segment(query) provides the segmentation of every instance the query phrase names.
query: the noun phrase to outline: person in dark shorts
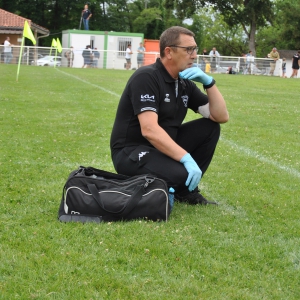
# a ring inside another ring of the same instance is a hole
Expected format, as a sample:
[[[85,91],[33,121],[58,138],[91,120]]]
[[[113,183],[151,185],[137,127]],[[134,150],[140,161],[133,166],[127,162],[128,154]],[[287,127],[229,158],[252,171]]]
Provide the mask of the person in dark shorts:
[[[198,50],[194,37],[194,33],[184,27],[174,26],[163,32],[160,38],[160,56],[154,64],[142,67],[135,71],[128,81],[119,103],[112,131],[110,143],[112,160],[115,168],[118,173],[130,176],[150,173],[165,180],[169,187],[175,188],[175,197],[177,201],[193,204],[217,204],[216,202],[207,200],[199,193],[198,186],[201,178],[208,168],[213,157],[220,134],[220,124],[228,121],[229,117],[225,102],[215,83],[214,79],[206,74],[199,68],[193,66]],[[200,114],[204,117],[183,124],[188,109]],[[193,81],[202,83],[206,93],[201,92]]]
[[[300,64],[300,50],[298,50],[298,51],[294,56],[293,54],[292,63],[292,74],[290,78],[297,78],[298,76],[298,72]]]
[[[87,45],[85,49],[83,50],[82,55],[84,60],[84,64],[83,64],[82,68],[89,68],[91,66],[92,60],[91,58],[92,54],[92,53],[90,45]]]
[[[126,69],[129,70],[131,67],[131,58],[133,53],[131,49],[131,44],[128,44],[125,54],[126,65]]]

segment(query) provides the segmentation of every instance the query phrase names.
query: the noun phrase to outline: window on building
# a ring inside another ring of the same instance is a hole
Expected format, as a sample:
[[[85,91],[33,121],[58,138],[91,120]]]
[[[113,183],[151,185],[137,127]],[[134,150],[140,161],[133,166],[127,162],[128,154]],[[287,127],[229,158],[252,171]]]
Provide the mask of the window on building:
[[[118,57],[125,57],[125,53],[127,48],[129,44],[132,44],[132,38],[126,37],[119,37],[118,40]]]

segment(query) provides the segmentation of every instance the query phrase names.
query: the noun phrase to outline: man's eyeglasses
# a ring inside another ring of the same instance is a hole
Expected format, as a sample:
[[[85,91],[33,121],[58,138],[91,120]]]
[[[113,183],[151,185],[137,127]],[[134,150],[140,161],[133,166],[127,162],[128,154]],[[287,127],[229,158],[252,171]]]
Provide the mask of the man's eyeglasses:
[[[194,51],[197,53],[199,48],[197,46],[195,47],[186,47],[175,45],[171,45],[168,47],[173,47],[186,49],[186,52],[190,55],[191,55],[195,52]]]

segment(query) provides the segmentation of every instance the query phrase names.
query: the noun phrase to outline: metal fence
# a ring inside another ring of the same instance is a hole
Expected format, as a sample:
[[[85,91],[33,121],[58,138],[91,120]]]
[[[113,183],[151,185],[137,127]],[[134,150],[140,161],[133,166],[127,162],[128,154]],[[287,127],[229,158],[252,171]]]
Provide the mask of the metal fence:
[[[266,58],[244,57],[222,56],[218,57],[214,59],[212,57],[199,55],[197,59],[196,65],[200,67],[204,71],[208,73],[228,73],[230,68],[233,71],[232,74],[255,75],[267,75],[282,76],[282,61],[281,59],[274,63],[273,59]]]
[[[197,66],[207,73],[227,73],[230,67],[233,71],[233,74],[254,75],[271,75],[272,67],[274,67],[273,76],[282,76],[282,60],[279,60],[274,64],[272,60],[268,58],[255,58],[224,56],[218,57],[214,60],[209,56],[198,55],[194,65]],[[22,65],[45,66],[51,66],[66,67],[70,66],[76,68],[82,68],[84,65],[84,60],[82,54],[84,49],[73,49],[74,55],[74,59],[70,62],[64,54],[70,49],[63,48],[62,53],[58,53],[55,48],[45,47],[36,47],[24,46],[21,61]],[[90,61],[88,67],[92,67],[110,69],[126,69],[126,61],[124,57],[124,51],[109,51],[97,50],[100,54],[100,58],[95,62]],[[159,57],[159,53],[155,52],[146,52],[144,56],[144,66],[153,63]],[[10,61],[11,64],[18,64],[20,52],[20,46],[12,46],[12,57]],[[133,52],[131,60],[131,69],[137,69],[137,52]],[[0,59],[1,63],[4,63],[4,49],[3,45],[0,45]],[[289,63],[287,61],[287,68],[289,67]]]

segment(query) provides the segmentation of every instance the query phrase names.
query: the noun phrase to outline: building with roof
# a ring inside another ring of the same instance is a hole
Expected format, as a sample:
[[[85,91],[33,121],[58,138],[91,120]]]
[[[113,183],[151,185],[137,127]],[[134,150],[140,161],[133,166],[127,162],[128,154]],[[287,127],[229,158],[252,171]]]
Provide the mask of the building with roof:
[[[34,23],[29,19],[20,16],[9,12],[2,9],[0,9],[0,45],[3,45],[6,38],[10,36],[10,43],[16,46],[21,46],[23,30],[25,21],[27,21],[34,35],[37,42],[36,46],[38,46],[38,39],[44,37],[49,36],[50,32],[49,30],[41,26]],[[19,48],[15,47],[13,50],[13,55],[16,59],[19,55]]]

